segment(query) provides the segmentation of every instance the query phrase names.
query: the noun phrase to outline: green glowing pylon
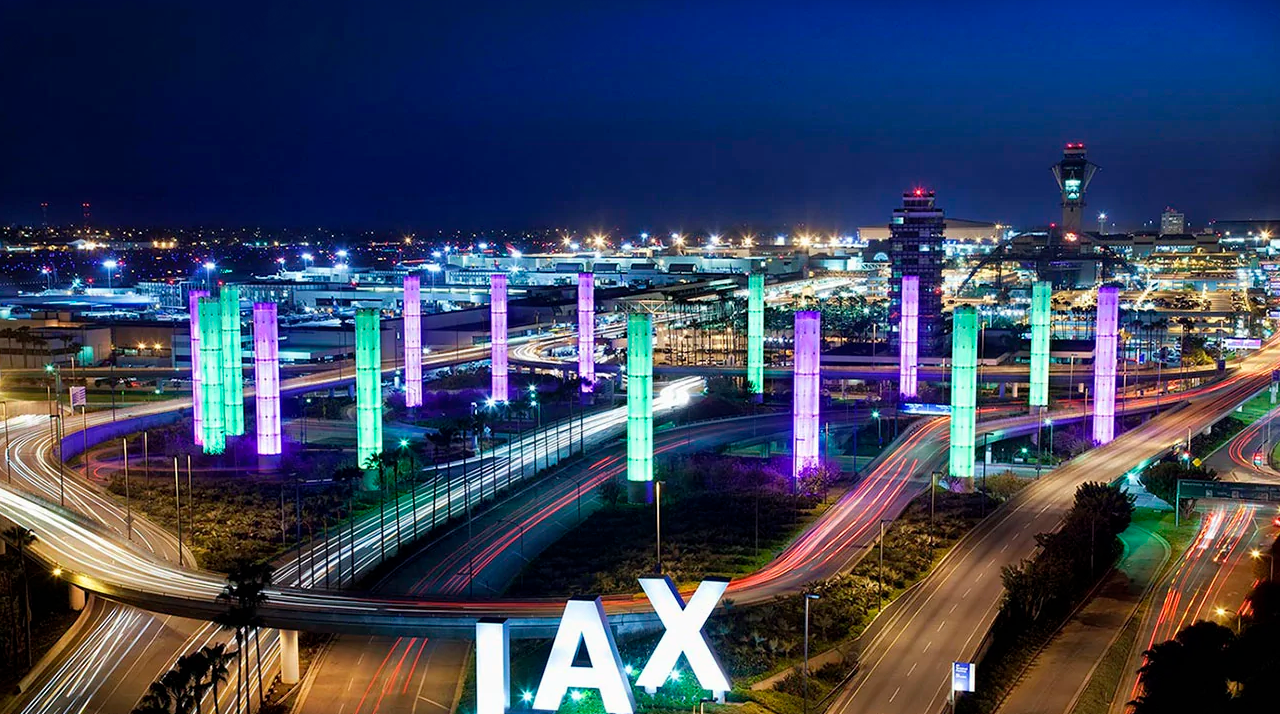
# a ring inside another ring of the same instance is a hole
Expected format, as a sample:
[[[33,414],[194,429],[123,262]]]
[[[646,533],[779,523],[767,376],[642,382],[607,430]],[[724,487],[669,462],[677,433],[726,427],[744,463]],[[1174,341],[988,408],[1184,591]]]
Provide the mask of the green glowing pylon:
[[[224,373],[222,362],[222,322],[220,300],[213,298],[205,297],[198,300],[200,343],[200,354],[199,358],[202,382],[202,447],[205,454],[220,454],[225,450],[224,387],[223,381]]]
[[[748,281],[747,350],[747,379],[749,392],[754,395],[762,395],[764,380],[764,274],[750,274]]]
[[[362,469],[369,463],[369,459],[382,452],[382,405],[380,375],[381,354],[380,349],[379,310],[372,308],[357,309],[355,320],[356,336],[356,394],[358,463]]]
[[[956,307],[953,318],[952,372],[952,392],[949,459],[950,476],[971,479],[975,472],[975,455],[977,351],[978,325],[976,308],[970,306]]]
[[[636,502],[651,502],[653,497],[653,412],[652,389],[653,353],[653,326],[652,315],[645,313],[633,313],[628,316],[627,369],[627,477],[629,488],[629,500]]]

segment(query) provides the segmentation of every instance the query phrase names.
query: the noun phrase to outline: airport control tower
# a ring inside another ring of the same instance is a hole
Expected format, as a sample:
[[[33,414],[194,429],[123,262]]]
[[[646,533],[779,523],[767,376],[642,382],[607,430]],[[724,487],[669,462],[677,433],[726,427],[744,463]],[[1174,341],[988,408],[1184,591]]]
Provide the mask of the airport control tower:
[[[1053,166],[1052,170],[1061,192],[1062,218],[1062,231],[1066,234],[1083,234],[1083,213],[1085,206],[1085,196],[1088,186],[1099,167],[1087,160],[1085,145],[1081,143],[1067,143],[1062,160]]]

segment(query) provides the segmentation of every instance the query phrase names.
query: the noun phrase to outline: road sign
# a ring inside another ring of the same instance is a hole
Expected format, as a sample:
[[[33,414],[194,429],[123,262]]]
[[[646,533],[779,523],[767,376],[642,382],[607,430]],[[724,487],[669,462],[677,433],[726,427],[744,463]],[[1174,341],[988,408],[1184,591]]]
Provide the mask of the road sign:
[[[1196,467],[1201,467],[1202,463],[1201,459],[1197,458],[1196,458],[1192,460],[1192,464]]]
[[[927,416],[948,416],[952,413],[950,405],[946,404],[912,403],[904,403],[899,406],[899,411],[904,414]]]
[[[975,691],[976,683],[976,663],[964,662],[953,662],[952,671],[952,691],[971,692]]]
[[[79,406],[84,406],[87,402],[86,391],[86,387],[82,386],[74,386],[69,388],[70,396],[70,404],[72,407]]]
[[[1280,503],[1280,485],[1265,483],[1241,482],[1237,481],[1223,482],[1188,479],[1179,479],[1177,489],[1179,498],[1202,499],[1216,499],[1273,503]]]
[[[1223,344],[1226,349],[1259,349],[1261,346],[1261,340],[1258,338],[1227,338],[1223,340]]]

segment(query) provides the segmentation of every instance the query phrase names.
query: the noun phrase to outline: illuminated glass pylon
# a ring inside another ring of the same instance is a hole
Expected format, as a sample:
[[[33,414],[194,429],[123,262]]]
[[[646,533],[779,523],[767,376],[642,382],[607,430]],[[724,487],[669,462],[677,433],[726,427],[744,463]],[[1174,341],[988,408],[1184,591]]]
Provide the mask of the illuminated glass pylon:
[[[582,394],[593,393],[595,378],[595,320],[594,297],[594,274],[590,272],[579,272],[578,277],[578,369]]]
[[[1103,286],[1098,289],[1096,327],[1095,331],[1093,440],[1100,445],[1111,442],[1115,435],[1115,399],[1118,327],[1119,288],[1115,286]]]
[[[280,455],[282,450],[279,384],[279,353],[277,304],[260,302],[253,305],[253,326],[255,381],[255,401],[257,452],[260,456]]]
[[[243,372],[241,341],[241,327],[238,288],[231,286],[222,286],[219,296],[221,307],[223,381],[222,379],[224,423],[227,435],[241,435],[245,433],[244,416]]]
[[[1036,281],[1032,287],[1030,318],[1031,338],[1029,403],[1033,412],[1049,405],[1049,371],[1050,357],[1052,285],[1049,281]]]
[[[200,340],[200,366],[202,378],[203,431],[202,446],[205,454],[221,454],[225,449],[224,392],[223,383],[224,371],[222,363],[222,310],[220,300],[210,297],[200,297],[198,301]]]
[[[900,358],[900,397],[904,400],[914,399],[918,396],[919,306],[919,277],[914,275],[903,275],[901,286],[901,308],[899,332]]]
[[[633,502],[651,502],[653,498],[653,412],[652,389],[653,355],[653,322],[651,314],[636,312],[628,315],[627,368],[627,475],[629,489],[629,499]]]
[[[407,407],[417,407],[422,405],[423,399],[422,369],[422,330],[420,288],[420,277],[415,275],[405,276],[404,283],[403,316],[405,375],[406,382],[405,403]]]
[[[363,469],[372,457],[381,453],[383,440],[382,427],[382,406],[380,373],[381,359],[379,321],[379,311],[375,308],[357,309],[355,320],[356,338],[356,395],[358,464]]]
[[[190,351],[192,386],[193,436],[196,445],[203,445],[203,377],[200,366],[200,353],[201,337],[199,325],[199,298],[209,296],[208,290],[189,290],[190,340]]]
[[[748,276],[747,348],[747,373],[746,377],[749,391],[752,395],[763,395],[764,377],[764,274],[753,273]]]
[[[949,472],[952,477],[963,478],[973,478],[975,470],[975,441],[976,419],[978,322],[976,309],[972,306],[956,307],[953,318],[952,370],[951,379],[952,391],[949,460]]]
[[[819,454],[819,419],[820,359],[821,330],[820,313],[816,311],[797,311],[794,316],[793,420],[793,478],[798,479],[804,469],[817,465]]]
[[[508,382],[508,343],[507,338],[508,316],[508,283],[506,274],[492,274],[490,278],[491,348],[491,398],[501,402],[509,399]]]

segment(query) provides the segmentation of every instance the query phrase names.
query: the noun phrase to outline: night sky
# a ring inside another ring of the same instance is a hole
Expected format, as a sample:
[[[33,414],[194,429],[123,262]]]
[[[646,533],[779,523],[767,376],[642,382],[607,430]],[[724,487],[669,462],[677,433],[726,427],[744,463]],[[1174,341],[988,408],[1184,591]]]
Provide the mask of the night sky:
[[[273,3],[10,0],[0,5],[0,222],[40,220],[39,202],[48,200],[53,221],[77,219],[80,201],[92,201],[95,220],[104,224],[314,225],[413,229],[558,227],[666,231],[800,223],[843,229],[886,221],[902,190],[917,185],[933,188],[950,216],[1033,225],[1056,219],[1056,191],[1049,169],[1066,141],[1084,141],[1101,169],[1089,197],[1089,216],[1102,209],[1131,229],[1173,204],[1198,226],[1213,218],[1280,217],[1280,2],[884,2],[778,3],[330,2]]]

